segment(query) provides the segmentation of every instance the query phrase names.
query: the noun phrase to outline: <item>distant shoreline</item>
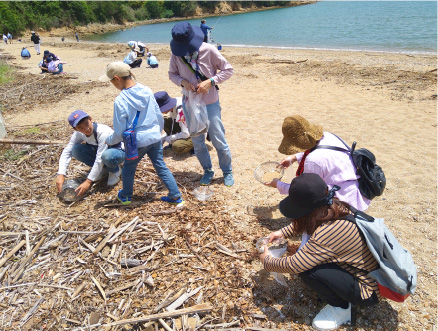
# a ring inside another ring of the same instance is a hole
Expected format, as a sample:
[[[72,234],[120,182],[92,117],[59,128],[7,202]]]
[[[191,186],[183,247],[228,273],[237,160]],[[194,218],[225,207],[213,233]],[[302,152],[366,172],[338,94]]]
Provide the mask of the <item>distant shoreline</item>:
[[[82,37],[95,34],[101,34],[123,30],[142,25],[146,25],[160,23],[197,19],[212,17],[223,16],[254,12],[271,10],[306,5],[312,4],[319,1],[313,0],[311,1],[305,1],[293,2],[288,6],[278,6],[258,8],[251,8],[221,13],[213,13],[183,17],[165,18],[131,22],[126,22],[122,24],[104,23],[106,24],[92,23],[85,26],[81,26],[69,28],[65,27],[59,28],[54,28],[49,31],[45,31],[41,29],[35,30],[43,37],[61,37],[74,36],[76,31]]]

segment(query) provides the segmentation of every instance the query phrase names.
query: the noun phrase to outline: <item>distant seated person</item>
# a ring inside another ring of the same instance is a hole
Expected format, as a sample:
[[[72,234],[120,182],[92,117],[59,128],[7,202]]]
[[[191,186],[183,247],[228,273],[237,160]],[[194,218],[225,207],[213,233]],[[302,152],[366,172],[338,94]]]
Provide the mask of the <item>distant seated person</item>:
[[[130,41],[128,42],[128,46],[131,50],[135,50],[133,49],[137,48],[139,49],[138,56],[144,56],[146,52],[148,52],[149,51],[147,46],[140,41]]]
[[[124,59],[124,63],[128,64],[131,68],[137,68],[141,66],[142,60],[143,59],[137,59],[137,52],[139,52],[139,48],[137,47],[136,47],[128,53]]]
[[[59,60],[59,58],[54,54],[50,52],[48,51],[50,50],[45,50],[43,55],[43,59],[44,60],[40,61],[39,66],[41,70],[41,73],[47,73],[48,71],[48,67],[46,61],[47,58],[50,57],[51,57],[56,60]]]
[[[103,124],[93,123],[92,119],[88,114],[81,110],[76,110],[68,116],[69,123],[74,130],[74,132],[68,144],[62,152],[59,162],[59,167],[56,185],[59,193],[61,192],[68,166],[72,157],[85,164],[92,167],[87,179],[75,190],[80,198],[91,186],[92,183],[101,179],[105,174],[109,172],[107,186],[115,186],[120,180],[121,171],[119,165],[123,163],[125,158],[125,152],[123,151],[121,143],[113,146],[109,146],[105,143],[106,137],[113,135],[113,129]]]
[[[23,46],[21,53],[22,60],[23,59],[29,59],[31,56],[30,52],[24,47]]]
[[[55,59],[54,59],[50,56],[46,58],[45,62],[47,66],[48,72],[49,72],[56,75],[57,74],[65,73],[63,70],[63,64],[66,64],[66,62],[60,60],[59,58]]]
[[[179,153],[184,153],[189,152],[194,153],[194,149],[193,145],[185,119],[182,107],[182,97],[175,98],[171,98],[166,91],[160,91],[153,94],[164,117],[164,128],[165,134],[162,135],[162,143],[167,142],[174,152]]]
[[[153,53],[148,52],[147,55],[147,64],[152,68],[158,68],[158,62],[157,58],[153,55],[151,54]]]

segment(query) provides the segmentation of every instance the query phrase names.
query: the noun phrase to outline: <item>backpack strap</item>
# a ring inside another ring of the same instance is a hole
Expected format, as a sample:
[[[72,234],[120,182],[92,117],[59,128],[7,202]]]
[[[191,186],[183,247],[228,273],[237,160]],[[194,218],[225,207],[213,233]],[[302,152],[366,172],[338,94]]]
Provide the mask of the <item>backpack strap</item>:
[[[95,122],[93,122],[93,134],[96,141],[97,147],[99,147],[99,145],[97,137],[97,123]]]
[[[354,215],[354,218],[356,218],[356,216],[360,216],[366,220],[366,221],[370,222],[374,222],[374,218],[371,216],[363,212],[358,210],[355,208],[351,206],[349,207],[350,211],[353,212]],[[353,215],[346,215],[349,216],[353,216]]]
[[[186,58],[182,56],[181,58],[182,60],[196,76],[199,80],[200,78],[202,82],[203,81],[209,79],[205,76],[198,70],[195,71]]]
[[[135,116],[132,128],[134,131],[137,125],[138,120],[140,112],[141,111],[137,111],[136,116]]]

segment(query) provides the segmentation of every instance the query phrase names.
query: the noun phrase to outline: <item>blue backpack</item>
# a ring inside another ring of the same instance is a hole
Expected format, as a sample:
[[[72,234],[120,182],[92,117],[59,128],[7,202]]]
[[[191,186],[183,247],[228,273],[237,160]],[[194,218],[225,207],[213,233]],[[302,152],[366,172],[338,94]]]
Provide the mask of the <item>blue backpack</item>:
[[[408,251],[404,249],[391,232],[384,224],[384,219],[374,218],[352,207],[349,208],[355,215],[347,215],[344,219],[356,224],[361,234],[365,240],[370,251],[379,264],[379,268],[370,272],[368,275],[376,281],[379,287],[380,294],[384,297],[397,302],[404,302],[409,295],[414,293],[417,281],[417,271],[411,255]]]

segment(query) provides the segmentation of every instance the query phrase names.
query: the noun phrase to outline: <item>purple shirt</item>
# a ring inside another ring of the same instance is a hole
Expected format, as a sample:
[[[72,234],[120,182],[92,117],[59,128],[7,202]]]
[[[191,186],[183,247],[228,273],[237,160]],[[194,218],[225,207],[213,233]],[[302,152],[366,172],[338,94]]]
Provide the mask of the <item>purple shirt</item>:
[[[198,54],[197,63],[199,67],[199,71],[207,78],[213,78],[216,84],[221,84],[232,76],[233,72],[233,69],[231,65],[214,46],[203,42],[199,49]],[[178,86],[181,86],[181,82],[186,79],[196,87],[198,83],[196,76],[191,70],[186,63],[183,62],[181,58],[172,54],[170,60],[168,75],[171,81]],[[218,90],[212,86],[207,93],[203,95],[202,99],[206,105],[214,103],[219,100]]]
[[[363,196],[359,190],[359,184],[357,180],[358,176],[353,165],[350,157],[348,153],[326,149],[316,149],[306,156],[304,164],[304,173],[314,173],[319,175],[331,189],[333,185],[337,185],[341,188],[336,193],[336,197],[361,211],[365,211],[368,207],[371,201]],[[330,133],[324,131],[323,136],[318,145],[327,145],[340,147],[345,149],[344,145],[337,137]],[[279,181],[276,186],[281,194],[288,194],[290,184],[287,184]],[[296,153],[298,164],[301,160],[304,153]]]

